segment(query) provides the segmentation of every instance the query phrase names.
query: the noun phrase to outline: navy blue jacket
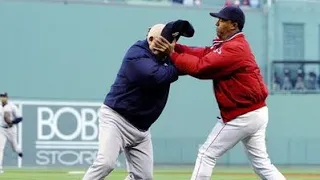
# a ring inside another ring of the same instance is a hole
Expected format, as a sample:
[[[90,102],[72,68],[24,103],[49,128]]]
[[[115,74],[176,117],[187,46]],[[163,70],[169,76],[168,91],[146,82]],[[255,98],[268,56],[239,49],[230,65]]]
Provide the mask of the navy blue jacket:
[[[104,104],[108,106],[124,117],[126,120],[137,128],[144,131],[149,129],[152,124],[156,121],[162,112],[167,102],[170,86],[170,84],[178,79],[179,72],[170,61],[169,59],[161,60],[157,60],[155,56],[151,53],[147,40],[143,40],[137,42],[131,46],[124,57],[123,61],[115,81],[105,99]]]

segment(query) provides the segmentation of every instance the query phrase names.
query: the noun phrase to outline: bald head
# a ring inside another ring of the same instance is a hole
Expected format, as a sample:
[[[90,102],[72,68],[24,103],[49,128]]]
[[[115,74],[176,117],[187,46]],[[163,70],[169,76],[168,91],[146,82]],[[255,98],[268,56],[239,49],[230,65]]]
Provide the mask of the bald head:
[[[149,41],[150,36],[151,37],[155,37],[160,36],[162,31],[165,26],[164,24],[157,24],[153,26],[149,29],[147,37]]]
[[[149,47],[153,54],[158,55],[159,53],[158,51],[154,50],[152,42],[155,37],[157,37],[161,36],[161,33],[163,29],[165,26],[165,24],[157,24],[153,26],[149,29],[147,36],[147,40],[149,45]]]

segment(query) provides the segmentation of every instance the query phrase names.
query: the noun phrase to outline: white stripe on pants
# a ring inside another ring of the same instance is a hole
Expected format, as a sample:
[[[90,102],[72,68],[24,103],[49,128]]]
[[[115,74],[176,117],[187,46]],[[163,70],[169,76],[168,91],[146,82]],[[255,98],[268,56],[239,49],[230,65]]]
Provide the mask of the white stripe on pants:
[[[212,130],[206,141],[202,146],[199,151],[194,170],[192,175],[191,180],[210,180],[214,168],[217,160],[220,157],[226,152],[235,146],[238,142],[242,141],[251,164],[256,174],[263,180],[284,180],[286,179],[271,162],[267,154],[265,138],[266,130],[268,122],[268,107],[264,107],[240,116],[230,122],[226,123],[219,121]]]

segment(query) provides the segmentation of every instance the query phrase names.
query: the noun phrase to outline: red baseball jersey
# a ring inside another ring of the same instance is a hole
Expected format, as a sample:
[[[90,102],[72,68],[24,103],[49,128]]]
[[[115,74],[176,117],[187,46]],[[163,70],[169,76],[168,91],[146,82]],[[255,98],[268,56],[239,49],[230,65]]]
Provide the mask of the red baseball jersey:
[[[263,80],[260,70],[256,62],[248,42],[245,38],[244,34],[241,32],[224,41],[215,40],[212,47],[194,48],[178,44],[176,45],[174,54],[172,53],[171,58],[176,67],[181,71],[199,79],[212,79],[215,95],[223,121],[228,122],[237,117],[246,113],[260,108],[267,105],[265,101],[268,95],[267,87]]]

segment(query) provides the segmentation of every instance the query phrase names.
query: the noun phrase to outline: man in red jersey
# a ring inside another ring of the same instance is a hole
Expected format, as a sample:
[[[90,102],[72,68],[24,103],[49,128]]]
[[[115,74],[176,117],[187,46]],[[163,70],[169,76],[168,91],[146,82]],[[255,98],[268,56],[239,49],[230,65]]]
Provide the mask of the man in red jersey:
[[[268,122],[268,109],[266,103],[268,92],[260,71],[250,47],[242,31],[245,21],[245,16],[243,12],[240,8],[233,6],[227,6],[217,13],[210,13],[211,16],[218,18],[216,25],[218,38],[214,40],[212,47],[196,48],[178,44],[174,47],[162,37],[158,38],[153,42],[158,50],[169,55],[177,68],[182,72],[190,75],[199,79],[212,79],[215,94],[222,118],[219,119],[206,141],[200,148],[191,180],[210,180],[212,172],[218,158],[241,141],[244,147],[255,173],[262,179],[267,180],[284,180],[286,179],[270,161],[266,148],[265,136]]]

